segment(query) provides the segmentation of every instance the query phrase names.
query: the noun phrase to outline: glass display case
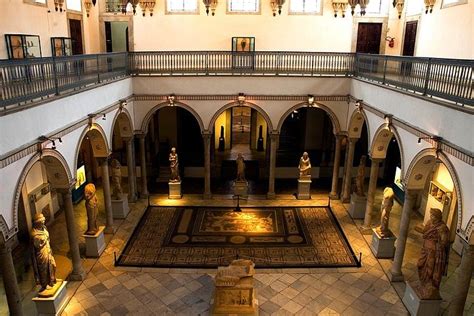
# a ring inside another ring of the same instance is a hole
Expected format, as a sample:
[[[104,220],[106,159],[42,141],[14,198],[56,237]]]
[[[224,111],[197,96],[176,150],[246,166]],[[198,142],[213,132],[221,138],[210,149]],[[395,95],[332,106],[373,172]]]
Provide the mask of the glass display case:
[[[6,41],[8,54],[9,59],[18,59],[31,58],[42,57],[40,41],[40,37],[37,35],[10,34],[9,34],[5,34]]]
[[[72,54],[72,42],[71,38],[65,37],[52,37],[51,40],[52,55],[57,57],[62,56],[71,56]]]

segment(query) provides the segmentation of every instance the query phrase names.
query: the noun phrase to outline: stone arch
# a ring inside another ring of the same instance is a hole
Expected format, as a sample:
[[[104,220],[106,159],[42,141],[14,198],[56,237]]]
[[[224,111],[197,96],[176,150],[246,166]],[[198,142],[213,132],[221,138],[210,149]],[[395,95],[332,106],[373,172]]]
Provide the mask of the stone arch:
[[[361,136],[362,128],[364,123],[366,124],[368,139],[370,139],[370,130],[367,117],[365,112],[362,110],[357,110],[353,112],[349,121],[348,128],[348,132],[349,138],[360,138]]]
[[[386,123],[384,123],[377,129],[371,142],[370,148],[370,152],[369,152],[371,159],[385,159],[390,141],[394,136],[396,140],[399,147],[400,152],[401,170],[401,174],[404,175],[405,168],[403,147],[400,136],[394,126]]]
[[[104,158],[109,156],[111,152],[109,147],[109,143],[105,133],[102,127],[96,123],[94,123],[86,127],[83,131],[76,146],[73,169],[75,169],[77,165],[78,155],[79,157],[79,151],[83,141],[86,136],[89,136],[94,157],[97,158]]]
[[[154,113],[161,109],[165,107],[170,106],[168,102],[162,102],[153,107],[146,115],[142,122],[141,127],[141,131],[145,134],[147,134],[148,130],[149,123]],[[179,101],[174,101],[173,106],[181,107],[181,108],[185,109],[191,113],[195,118],[200,128],[201,132],[205,131],[204,126],[204,125],[200,116],[192,107],[187,104],[183,103]]]
[[[111,128],[110,135],[109,140],[110,138],[110,143],[109,145],[111,149],[112,147],[113,138],[115,127],[115,126],[118,122],[120,135],[123,138],[128,137],[132,137],[133,135],[133,122],[130,114],[127,109],[123,108],[123,109],[117,111],[114,117]]]
[[[45,164],[48,181],[51,185],[51,187],[61,189],[68,189],[75,183],[75,179],[72,176],[66,160],[58,151],[50,149],[43,149],[42,152],[37,153],[32,156],[23,169],[17,181],[12,207],[14,227],[13,225],[9,230],[2,216],[0,222],[0,226],[4,239],[7,240],[17,233],[18,229],[18,210],[22,187],[25,181],[27,176],[34,164],[40,161]]]
[[[321,103],[315,102],[313,107],[319,108],[325,111],[329,116],[331,120],[333,128],[333,132],[335,135],[339,133],[340,133],[341,129],[339,121],[335,113],[329,108]],[[295,105],[286,111],[280,119],[277,128],[278,132],[280,132],[284,122],[287,117],[295,110],[300,109],[298,108],[308,107],[308,103],[306,102],[302,102]]]
[[[242,104],[241,104],[237,101],[233,101],[229,103],[228,103],[219,109],[213,116],[210,121],[208,128],[209,131],[211,131],[218,117],[226,110],[235,106],[240,106],[240,105],[249,107],[256,110],[260,114],[263,116],[267,124],[269,132],[274,130],[273,129],[273,125],[269,116],[262,108],[255,104],[250,102],[246,101]]]
[[[465,232],[461,230],[463,209],[462,197],[462,193],[459,178],[453,164],[445,154],[433,148],[427,148],[417,153],[410,163],[403,181],[406,189],[419,190],[423,189],[430,174],[436,162],[441,161],[446,167],[453,181],[456,192],[457,204],[458,202],[457,210],[458,214],[456,227],[457,233],[461,233],[464,240],[468,242],[472,231],[473,225],[469,225]]]

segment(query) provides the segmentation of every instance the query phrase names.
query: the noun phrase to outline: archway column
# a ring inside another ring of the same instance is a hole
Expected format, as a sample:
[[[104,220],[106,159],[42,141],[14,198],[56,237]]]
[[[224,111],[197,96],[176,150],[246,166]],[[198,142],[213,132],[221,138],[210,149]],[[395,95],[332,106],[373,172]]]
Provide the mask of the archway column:
[[[340,166],[341,148],[342,143],[343,135],[335,135],[336,139],[335,152],[333,169],[332,184],[330,195],[331,200],[332,199],[339,199],[338,190],[339,170]]]
[[[10,315],[23,315],[21,300],[21,296],[17,281],[13,260],[12,255],[12,249],[11,242],[14,238],[10,238],[9,240],[4,243],[0,243],[0,265],[2,272],[4,288],[7,300]]]
[[[276,162],[276,158],[277,146],[279,137],[279,133],[273,132],[269,134],[270,138],[270,155],[269,176],[269,184],[267,196],[268,199],[274,199],[275,197],[275,176]]]
[[[371,165],[369,183],[367,197],[366,209],[365,214],[363,228],[371,234],[371,222],[372,218],[373,206],[374,202],[378,176],[379,170],[379,166],[383,159],[377,159],[371,158]]]
[[[402,269],[403,259],[405,251],[406,243],[408,235],[411,216],[412,210],[414,206],[417,199],[418,191],[408,189],[405,191],[405,195],[400,223],[399,234],[396,243],[396,248],[394,258],[389,274],[390,281],[395,282],[400,282],[404,281],[404,277],[402,273]]]
[[[149,194],[147,186],[147,178],[146,159],[145,140],[146,134],[139,134],[138,136],[140,144],[140,159],[141,175],[142,187],[140,195],[141,198],[147,198]]]
[[[343,183],[344,183],[343,191],[342,196],[342,202],[347,204],[350,200],[350,189],[351,185],[353,164],[355,147],[356,143],[358,140],[358,138],[349,138],[348,151],[346,156],[345,167],[346,165],[345,171]]]
[[[211,141],[212,133],[208,132],[203,132],[202,134],[204,146],[204,198],[209,200],[212,196],[211,189],[211,156],[210,158],[211,152]]]
[[[135,202],[137,198],[136,182],[135,173],[135,165],[133,157],[134,145],[134,139],[135,138],[132,137],[124,139],[126,143],[126,152],[127,160],[128,174],[129,196],[129,201],[131,202]]]
[[[457,272],[458,273],[455,286],[454,293],[451,303],[449,307],[449,316],[463,315],[464,307],[466,303],[466,299],[469,291],[472,275],[474,268],[474,245],[470,245],[463,241],[463,251],[460,265]]]
[[[79,245],[79,241],[77,235],[77,231],[74,213],[72,194],[73,187],[63,190],[63,200],[65,208],[65,216],[67,229],[68,239],[72,262],[72,271],[69,277],[72,280],[80,281],[85,279],[86,274],[82,266],[82,261],[80,255]]]
[[[112,234],[116,231],[113,224],[113,211],[112,206],[111,195],[109,175],[109,171],[108,158],[101,158],[100,161],[102,176],[102,184],[103,188],[104,202],[106,217],[106,225],[105,232]]]

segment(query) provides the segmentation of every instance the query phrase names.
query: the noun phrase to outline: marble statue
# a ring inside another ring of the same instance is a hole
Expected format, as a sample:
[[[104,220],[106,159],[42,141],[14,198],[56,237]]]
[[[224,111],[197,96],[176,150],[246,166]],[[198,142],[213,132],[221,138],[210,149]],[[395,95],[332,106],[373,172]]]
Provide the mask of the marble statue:
[[[62,280],[56,280],[55,271],[56,273],[56,264],[52,252],[50,244],[49,232],[47,230],[45,224],[45,217],[41,212],[34,215],[33,226],[31,233],[31,238],[33,247],[33,264],[36,283],[40,285],[39,296],[43,297],[53,296],[55,292],[51,290],[56,287],[57,282]]]
[[[244,159],[241,153],[239,153],[237,159],[236,158],[237,170],[237,174],[236,181],[245,181],[245,164]]]
[[[390,237],[392,234],[389,228],[389,221],[390,213],[392,209],[393,205],[394,193],[393,189],[389,187],[386,187],[383,192],[383,198],[381,206],[381,220],[380,225],[381,226],[377,227],[377,232],[382,238],[386,237]]]
[[[366,160],[366,156],[362,155],[360,159],[360,160],[357,173],[355,189],[355,193],[359,196],[361,197],[365,196],[364,190],[365,172]]]
[[[449,229],[442,220],[442,214],[441,210],[434,208],[430,208],[430,219],[426,224],[423,231],[423,237],[424,241],[421,251],[420,257],[417,264],[419,280],[415,286],[413,287],[421,299],[440,299],[439,289],[442,277],[446,273],[448,264],[449,242]]]
[[[307,152],[304,152],[302,157],[300,159],[298,168],[299,170],[299,175],[300,179],[307,178],[311,178],[311,166],[310,159]]]
[[[87,229],[84,235],[95,235],[98,230],[97,222],[98,208],[98,203],[96,195],[96,189],[94,184],[90,183],[85,186],[84,192],[85,198],[85,205],[87,213]]]
[[[178,155],[176,152],[176,148],[174,147],[171,148],[171,153],[169,154],[170,168],[171,171],[170,180],[168,181],[173,182],[180,182],[179,169]]]
[[[115,200],[121,200],[122,198],[123,192],[121,184],[122,178],[121,170],[121,166],[120,162],[116,159],[111,160],[111,179],[112,195],[112,199]]]

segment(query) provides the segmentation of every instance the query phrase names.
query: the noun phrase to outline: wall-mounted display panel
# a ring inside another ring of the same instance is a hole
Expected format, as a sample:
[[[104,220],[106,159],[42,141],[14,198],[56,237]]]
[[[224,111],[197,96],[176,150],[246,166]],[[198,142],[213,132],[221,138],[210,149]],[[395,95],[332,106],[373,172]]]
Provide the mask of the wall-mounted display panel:
[[[63,37],[52,37],[51,40],[52,55],[57,57],[62,56],[71,56],[72,54],[72,42],[71,38]]]
[[[8,56],[9,59],[18,59],[31,58],[42,57],[41,51],[40,38],[38,35],[9,34],[5,34]]]

